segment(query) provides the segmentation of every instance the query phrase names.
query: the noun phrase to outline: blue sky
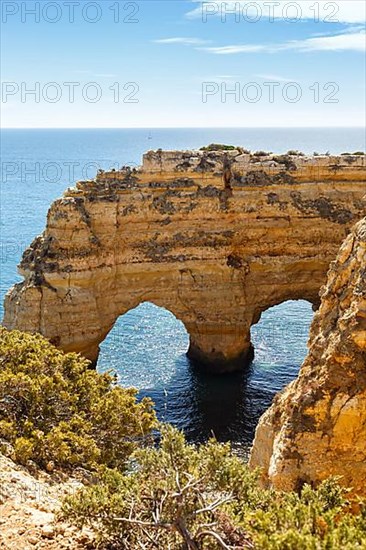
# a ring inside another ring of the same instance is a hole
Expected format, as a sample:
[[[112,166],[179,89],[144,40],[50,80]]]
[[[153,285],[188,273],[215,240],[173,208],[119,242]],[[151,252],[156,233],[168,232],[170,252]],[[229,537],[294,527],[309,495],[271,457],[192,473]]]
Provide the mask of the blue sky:
[[[6,2],[2,0],[1,110],[3,127],[175,127],[360,126],[365,124],[365,3],[361,0],[276,2],[248,1],[206,2],[187,0],[146,1],[52,2]],[[26,94],[29,89],[37,90],[36,95]],[[70,101],[72,87],[75,101]]]

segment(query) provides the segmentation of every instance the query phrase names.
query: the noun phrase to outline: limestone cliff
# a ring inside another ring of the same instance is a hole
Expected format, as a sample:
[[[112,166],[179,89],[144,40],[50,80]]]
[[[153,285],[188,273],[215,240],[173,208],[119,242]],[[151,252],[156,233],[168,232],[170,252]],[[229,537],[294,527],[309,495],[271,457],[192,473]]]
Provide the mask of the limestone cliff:
[[[284,155],[251,154],[241,149],[226,152],[208,151],[158,151],[146,153],[139,171],[124,167],[120,171],[102,172],[92,181],[80,182],[52,204],[47,217],[46,229],[24,253],[20,268],[25,281],[12,288],[5,299],[5,327],[41,333],[65,351],[78,351],[93,360],[97,359],[99,347],[118,317],[142,302],[149,301],[166,308],[184,323],[190,336],[190,356],[216,370],[229,370],[242,365],[251,357],[250,328],[266,309],[289,299],[307,299],[317,307],[319,289],[325,281],[328,266],[353,224],[365,214],[366,156],[313,157]]]
[[[321,304],[311,327],[308,356],[303,364],[298,378],[276,397],[272,406],[262,417],[257,428],[250,461],[251,465],[263,467],[265,481],[277,488],[288,490],[300,487],[305,482],[318,482],[331,475],[342,475],[341,482],[358,493],[366,494],[366,218],[357,224],[342,246],[335,262],[331,264],[327,282],[321,292]]]

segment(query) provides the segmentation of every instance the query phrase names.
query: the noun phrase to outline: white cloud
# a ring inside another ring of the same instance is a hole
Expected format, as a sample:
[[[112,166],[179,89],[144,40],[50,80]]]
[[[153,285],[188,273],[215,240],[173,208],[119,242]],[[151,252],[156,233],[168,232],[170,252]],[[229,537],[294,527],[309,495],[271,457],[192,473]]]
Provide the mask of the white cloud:
[[[253,53],[264,52],[268,51],[268,46],[264,45],[253,45],[246,44],[242,45],[234,45],[220,46],[200,48],[202,50],[210,53],[222,55],[242,53]]]
[[[356,33],[349,33],[331,36],[317,37],[298,42],[297,45],[298,49],[305,51],[342,51],[349,50],[362,52],[366,50],[366,34],[364,30]]]
[[[250,2],[246,0],[207,1],[197,0],[192,1],[199,6],[185,14],[189,18],[205,18],[209,21],[212,16],[222,17],[226,13],[228,19],[230,12],[235,11],[237,17],[243,20],[245,18],[254,20],[258,17],[263,20],[274,19],[295,18],[299,20],[309,20],[313,21],[317,19],[331,23],[343,23],[347,24],[364,23],[366,20],[366,3],[362,0],[339,0],[336,2],[330,2],[327,0],[319,0],[315,3],[310,0],[297,0],[297,2],[289,2],[286,0],[278,0],[275,2],[268,2],[268,0],[258,0],[254,2]]]
[[[192,45],[200,45],[208,43],[208,41],[197,38],[181,37],[171,37],[173,38],[158,39],[153,41],[154,43],[165,44],[173,44]]]
[[[364,30],[356,33],[347,33],[330,36],[326,36],[310,38],[304,40],[292,41],[280,44],[243,44],[209,47],[204,47],[200,49],[209,53],[220,55],[226,55],[244,53],[274,53],[282,51],[298,51],[302,52],[319,51],[351,51],[364,52],[366,49],[366,34]]]

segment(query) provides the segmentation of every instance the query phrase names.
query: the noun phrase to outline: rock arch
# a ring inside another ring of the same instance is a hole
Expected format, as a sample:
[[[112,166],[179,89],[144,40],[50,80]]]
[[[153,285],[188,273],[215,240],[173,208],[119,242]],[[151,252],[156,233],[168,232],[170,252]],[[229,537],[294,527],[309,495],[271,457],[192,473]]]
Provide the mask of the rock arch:
[[[12,288],[5,298],[5,327],[41,333],[65,351],[78,351],[93,361],[97,359],[99,346],[113,326],[117,318],[143,301],[149,301],[170,311],[183,322],[190,336],[189,355],[213,370],[225,371],[237,368],[251,358],[250,327],[265,309],[289,299],[305,299],[317,306],[319,289],[325,281],[329,264],[354,222],[365,213],[365,157],[297,157],[290,160],[273,156],[257,158],[237,150],[231,152],[231,185],[229,190],[222,174],[222,152],[151,152],[145,155],[142,169],[98,174],[94,181],[80,182],[52,204],[48,213],[46,229],[24,253],[20,269],[25,281]]]

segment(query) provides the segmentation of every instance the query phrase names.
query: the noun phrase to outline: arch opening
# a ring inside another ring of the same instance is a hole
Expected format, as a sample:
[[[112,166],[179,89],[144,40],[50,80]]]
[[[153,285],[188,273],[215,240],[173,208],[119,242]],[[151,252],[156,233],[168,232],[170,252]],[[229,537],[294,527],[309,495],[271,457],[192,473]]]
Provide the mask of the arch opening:
[[[308,300],[288,300],[269,308],[262,313],[258,322],[251,327],[251,339],[255,353],[253,364],[255,374],[254,378],[258,387],[267,385],[272,394],[279,391],[297,376],[300,367],[307,353],[307,344],[311,322],[314,314],[314,308]]]
[[[189,336],[184,324],[169,311],[150,302],[145,302],[121,316],[102,344],[97,367],[100,371],[115,369],[120,384],[127,387],[138,387],[139,397],[150,396],[154,402],[159,420],[172,423],[184,431],[190,441],[206,441],[213,433],[220,441],[230,441],[244,453],[249,450],[259,418],[268,407],[276,393],[297,376],[298,371],[305,356],[309,329],[313,314],[312,306],[305,300],[283,302],[264,311],[259,322],[252,326],[251,334],[256,356],[248,369],[219,376],[195,369],[187,355]]]
[[[251,327],[251,340],[254,351],[254,358],[248,368],[220,377],[209,376],[197,370],[193,372],[196,425],[192,429],[194,439],[206,440],[213,432],[220,441],[231,441],[241,455],[248,456],[259,419],[270,405],[276,393],[281,390],[297,376],[302,363],[307,353],[307,344],[310,326],[314,315],[313,304],[309,301],[300,299],[283,301],[266,309],[259,318],[257,323]]]
[[[119,382],[125,386],[134,386],[139,390],[162,382],[166,383],[178,364],[185,361],[185,356],[189,347],[189,335],[182,321],[176,318],[170,311],[151,302],[143,302],[119,317],[113,327],[100,346],[100,352],[97,363],[98,370],[103,371],[110,369],[116,370]]]

